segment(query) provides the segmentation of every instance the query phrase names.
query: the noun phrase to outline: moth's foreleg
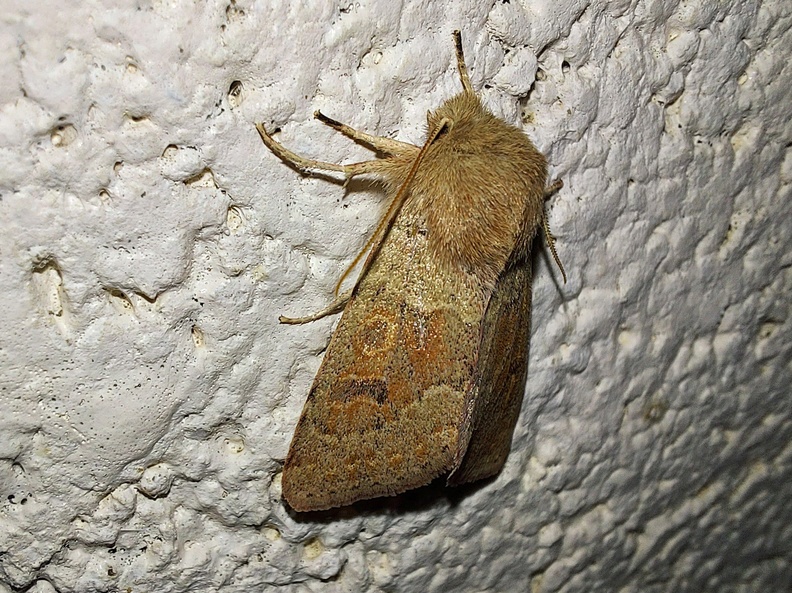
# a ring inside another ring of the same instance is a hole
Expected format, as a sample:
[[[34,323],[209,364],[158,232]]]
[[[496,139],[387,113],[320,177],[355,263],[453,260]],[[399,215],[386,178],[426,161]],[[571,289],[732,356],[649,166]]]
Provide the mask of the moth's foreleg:
[[[280,158],[290,164],[303,171],[319,170],[341,172],[349,179],[357,175],[369,173],[379,173],[381,170],[381,165],[378,160],[367,161],[346,165],[342,165],[310,159],[301,156],[286,148],[271,137],[266,131],[263,124],[258,123],[256,127],[263,141],[268,148]]]
[[[411,154],[417,152],[420,148],[411,144],[398,141],[388,138],[371,135],[360,131],[326,116],[319,111],[315,111],[314,115],[316,119],[329,126],[348,137],[356,141],[369,146],[379,152],[389,156]]]
[[[310,316],[293,318],[284,316],[279,316],[279,322],[285,324],[290,324],[294,325],[308,323],[339,312],[343,310],[351,297],[352,289],[338,296],[328,306],[316,313]]]

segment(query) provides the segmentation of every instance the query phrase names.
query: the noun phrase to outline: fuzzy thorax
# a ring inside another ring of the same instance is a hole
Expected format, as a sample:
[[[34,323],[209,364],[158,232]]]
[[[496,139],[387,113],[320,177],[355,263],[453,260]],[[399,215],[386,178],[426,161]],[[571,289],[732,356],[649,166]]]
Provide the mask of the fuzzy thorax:
[[[541,221],[543,209],[543,195],[547,174],[546,160],[521,130],[500,120],[487,110],[473,93],[463,92],[447,101],[427,117],[430,135],[440,124],[446,126],[429,147],[407,189],[409,193],[403,207],[405,214],[415,216],[425,224],[430,249],[439,261],[453,269],[461,269],[479,276],[487,284],[492,285],[504,268],[519,241],[528,245]],[[400,186],[404,179],[399,179],[406,171],[404,166],[384,167],[388,183],[393,188]]]

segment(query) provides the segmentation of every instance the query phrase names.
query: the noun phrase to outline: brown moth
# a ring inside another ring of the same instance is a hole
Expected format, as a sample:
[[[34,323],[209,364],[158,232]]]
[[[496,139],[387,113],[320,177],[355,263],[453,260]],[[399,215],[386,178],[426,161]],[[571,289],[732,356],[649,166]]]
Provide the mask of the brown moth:
[[[317,112],[315,117],[342,133],[386,156],[346,166],[306,159],[279,145],[260,124],[256,126],[266,146],[284,161],[304,171],[321,170],[342,172],[346,178],[369,173],[382,181],[391,199],[390,207],[358,259],[370,248],[355,287],[318,314],[302,318],[281,318],[282,323],[305,323],[344,309],[297,424],[282,474],[283,498],[297,511],[322,510],[380,496],[394,495],[426,484],[445,473],[449,485],[459,485],[499,473],[507,457],[525,386],[531,303],[531,244],[541,224],[552,252],[558,262],[544,212],[544,199],[562,184],[558,181],[546,190],[547,168],[546,160],[521,130],[497,118],[484,107],[472,87],[464,61],[459,31],[454,33],[459,73],[464,90],[427,115],[428,137],[422,147],[357,131]]]

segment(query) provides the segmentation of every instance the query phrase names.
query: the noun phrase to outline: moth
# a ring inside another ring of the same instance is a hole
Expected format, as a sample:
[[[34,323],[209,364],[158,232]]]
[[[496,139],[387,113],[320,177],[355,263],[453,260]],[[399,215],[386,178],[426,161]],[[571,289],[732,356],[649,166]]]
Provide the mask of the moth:
[[[344,165],[307,159],[288,150],[270,136],[261,123],[256,125],[264,144],[280,159],[304,172],[319,170],[343,173],[346,179],[361,175],[372,176],[384,185],[391,203],[372,236],[347,273],[368,253],[354,287],[312,317],[280,318],[282,323],[307,323],[343,309],[297,425],[283,469],[281,492],[294,511],[324,510],[365,499],[398,494],[446,475],[448,485],[460,485],[497,474],[506,461],[525,389],[532,288],[532,243],[540,226],[566,281],[547,223],[543,201],[563,184],[559,180],[547,188],[547,161],[522,131],[491,114],[474,91],[464,60],[460,32],[453,32],[462,91],[427,115],[427,141],[421,146],[366,134],[316,112],[315,117],[344,135],[375,150],[382,158]]]

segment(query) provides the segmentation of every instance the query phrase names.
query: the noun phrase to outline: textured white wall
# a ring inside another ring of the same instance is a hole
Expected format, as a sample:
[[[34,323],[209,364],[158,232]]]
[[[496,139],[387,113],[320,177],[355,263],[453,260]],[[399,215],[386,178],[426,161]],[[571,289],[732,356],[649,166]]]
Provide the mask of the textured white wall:
[[[297,592],[584,591],[781,591],[792,583],[792,385],[790,297],[792,293],[792,65],[792,8],[787,0],[587,2],[583,0],[293,2],[72,2],[0,2],[0,77],[0,591],[267,591],[278,585]],[[299,327],[278,326],[278,313],[303,314],[327,304],[335,281],[372,229],[382,205],[381,194],[359,183],[347,191],[326,179],[302,177],[263,148],[252,123],[281,127],[280,140],[298,152],[342,163],[366,156],[367,152],[310,118],[315,109],[373,133],[421,142],[425,112],[459,90],[450,34],[461,28],[474,83],[497,114],[524,126],[567,185],[550,203],[550,217],[570,280],[563,286],[543,256],[535,283],[534,326],[527,395],[508,465],[495,481],[459,492],[438,488],[307,518],[289,516],[281,502],[278,471],[334,320]]]

